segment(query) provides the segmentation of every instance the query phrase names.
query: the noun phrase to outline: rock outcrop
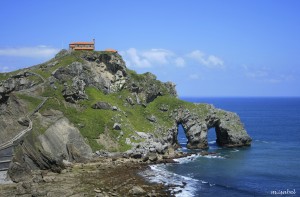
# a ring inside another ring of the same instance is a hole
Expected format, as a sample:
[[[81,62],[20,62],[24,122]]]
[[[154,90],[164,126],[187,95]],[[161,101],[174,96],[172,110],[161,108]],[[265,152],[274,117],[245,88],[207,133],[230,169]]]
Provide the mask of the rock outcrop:
[[[30,123],[28,116],[30,116],[33,124],[32,130],[22,138],[15,142],[14,157],[10,167],[9,174],[14,181],[23,181],[25,176],[30,176],[30,171],[36,169],[48,169],[58,173],[70,162],[84,162],[92,158],[93,152],[111,151],[122,152],[129,157],[155,161],[164,154],[173,154],[175,149],[179,147],[177,139],[179,124],[183,126],[188,142],[187,147],[191,149],[208,148],[207,133],[210,128],[215,128],[218,145],[226,147],[250,146],[251,140],[237,114],[217,109],[207,104],[194,104],[178,99],[175,84],[168,82],[164,83],[156,79],[156,76],[150,73],[139,74],[127,68],[122,58],[118,53],[77,51],[71,52],[63,50],[54,58],[46,63],[25,69],[17,74],[12,73],[4,76],[0,74],[0,92],[0,143],[12,139]]]
[[[62,83],[64,83],[67,85],[64,91],[69,93],[64,93],[68,101],[74,102],[81,99],[87,99],[84,93],[85,86],[93,86],[97,88],[101,91],[105,93],[112,93],[121,90],[126,82],[126,67],[124,62],[118,54],[114,53],[109,54],[101,53],[86,53],[82,53],[81,56],[80,62],[74,62],[69,65],[65,67],[61,67],[56,70],[52,73],[54,77]],[[68,86],[68,82],[72,82],[72,86]]]
[[[216,138],[217,143],[221,146],[228,147],[232,147],[247,146],[251,144],[251,139],[244,128],[237,114],[214,108],[210,105],[207,105],[208,114],[206,112],[205,116],[201,116],[196,113],[191,113],[188,109],[184,109],[180,108],[174,111],[175,115],[175,119],[177,124],[182,124],[188,141],[186,146],[191,149],[199,149],[208,148],[207,135],[208,130],[215,127],[216,134],[217,140]]]
[[[19,120],[24,119],[26,112],[26,103],[25,103],[20,100],[14,95],[9,95],[11,96],[7,96],[7,98],[6,102],[2,103],[0,103],[0,144],[4,143],[9,140],[13,138],[16,135],[22,130],[26,128],[28,126],[19,123]]]
[[[106,102],[102,102],[100,101],[98,102],[93,105],[92,106],[93,109],[99,109],[110,110],[114,108],[108,103]]]
[[[36,139],[33,135],[28,136],[25,140],[16,146],[15,151],[15,155],[11,164],[9,168],[9,175],[13,181],[18,182],[26,180],[31,174],[31,170],[38,169],[48,169],[55,172],[59,172],[65,168],[64,160],[70,162],[85,162],[92,158],[92,151],[89,145],[85,141],[81,135],[78,129],[71,125],[69,121],[65,118],[61,118],[46,130],[44,134],[39,136]]]
[[[48,128],[43,135],[38,136],[43,149],[55,157],[58,158],[62,157],[64,159],[68,161],[72,161],[81,162],[88,160],[92,157],[92,151],[89,145],[86,143],[79,130],[70,123],[68,119],[64,118],[61,118]]]
[[[37,82],[34,80],[30,80],[27,78],[33,74],[29,72],[24,71],[26,72],[21,72],[3,81],[0,81],[0,104],[6,101],[7,101],[8,98],[10,93],[14,91],[19,91],[21,90],[30,88],[34,86]]]

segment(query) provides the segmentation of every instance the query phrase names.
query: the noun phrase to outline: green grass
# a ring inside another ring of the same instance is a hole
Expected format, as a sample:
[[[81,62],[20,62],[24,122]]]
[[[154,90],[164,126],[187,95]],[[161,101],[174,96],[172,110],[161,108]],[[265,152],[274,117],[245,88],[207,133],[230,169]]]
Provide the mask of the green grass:
[[[0,73],[0,81],[1,81],[5,80],[9,78],[9,74],[7,73]]]
[[[27,104],[28,112],[32,112],[42,101],[41,99],[31,96],[30,96],[26,94],[16,93],[18,94],[15,94],[18,98],[26,102]]]
[[[188,103],[171,96],[161,96],[157,98],[147,106],[146,110],[147,114],[151,114],[155,116],[158,120],[158,122],[159,124],[169,128],[174,125],[174,119],[169,116],[171,112],[181,106],[185,107],[190,104]],[[163,112],[160,110],[159,109],[164,106],[167,106],[168,110],[167,112]]]
[[[59,68],[64,67],[71,64],[71,63],[76,62],[83,62],[83,60],[79,57],[80,53],[74,52],[73,52],[69,55],[68,55],[55,59],[55,58],[51,60],[40,65],[40,67],[32,70],[34,72],[41,75],[42,76],[46,79],[47,78],[51,76],[52,72]],[[47,64],[55,62],[55,61],[59,62],[54,66],[53,66],[48,69],[46,66]],[[43,68],[45,69],[40,69]]]
[[[14,71],[6,73],[0,73],[0,81],[5,80],[6,80],[11,77],[15,75],[21,71],[22,70],[17,70],[15,71]]]
[[[51,97],[45,104],[40,111],[42,112],[46,110],[53,109],[63,112],[64,116],[70,120],[80,131],[83,137],[87,140],[93,151],[106,148],[102,145],[97,143],[96,139],[98,139],[100,134],[109,135],[113,141],[119,144],[115,151],[126,151],[132,147],[125,143],[126,138],[130,138],[133,142],[131,136],[136,135],[134,131],[152,133],[159,138],[170,128],[176,124],[174,118],[170,116],[174,109],[178,109],[181,106],[201,116],[205,116],[209,110],[207,105],[198,105],[180,100],[179,99],[169,95],[168,90],[162,82],[156,80],[156,77],[148,73],[142,74],[138,74],[134,71],[127,69],[129,79],[129,83],[133,83],[146,90],[155,86],[164,95],[158,97],[153,101],[149,103],[146,107],[141,105],[131,105],[127,103],[126,98],[129,97],[136,98],[128,90],[124,89],[116,93],[106,94],[94,87],[87,87],[85,90],[89,99],[80,101],[76,104],[72,104],[65,102],[62,93],[64,86],[59,82],[55,82],[56,90],[46,85],[40,95],[44,97]],[[81,62],[85,61],[81,57],[86,53],[111,54],[111,52],[103,51],[89,52],[75,51],[68,55],[53,59],[33,69],[32,71],[41,75],[46,79],[51,76],[51,73],[58,68],[67,66],[76,61]],[[28,103],[29,110],[32,110],[41,103],[42,100],[23,94],[17,96]],[[106,102],[113,106],[115,106],[119,109],[118,111],[94,109],[91,108],[92,105],[100,101]],[[37,133],[43,133],[47,128],[42,127],[39,122],[35,122],[34,126]],[[114,123],[120,123],[124,135],[120,137],[120,132],[113,129]],[[156,124],[151,122],[146,118],[153,115],[157,118]],[[45,65],[55,61],[59,61],[57,65],[50,67]],[[159,110],[163,106],[169,108],[166,112]],[[40,79],[36,79],[36,76],[32,76],[33,80],[40,82]],[[0,73],[0,80],[7,76]],[[161,133],[155,133],[156,129],[160,129]]]
[[[76,126],[78,127],[81,133],[88,141],[93,150],[98,150],[103,148],[103,146],[98,144],[95,140],[100,134],[104,133],[106,127],[110,132],[110,134],[113,140],[117,135],[113,129],[113,125],[115,122],[111,119],[118,115],[122,115],[121,112],[118,112],[110,110],[100,110],[92,109],[91,106],[98,101],[104,101],[116,106],[121,107],[123,103],[122,100],[116,98],[117,94],[106,95],[100,91],[95,88],[90,87],[86,89],[86,92],[89,97],[89,100],[80,101],[77,105],[81,107],[76,107],[70,104],[65,104],[64,100],[60,92],[61,92],[62,87],[59,87],[56,91],[49,87],[45,89],[43,96],[52,96],[53,98],[48,100],[42,109],[43,110],[54,109],[62,111],[67,118]],[[129,93],[125,92],[123,96]],[[123,149],[125,147],[120,147]]]

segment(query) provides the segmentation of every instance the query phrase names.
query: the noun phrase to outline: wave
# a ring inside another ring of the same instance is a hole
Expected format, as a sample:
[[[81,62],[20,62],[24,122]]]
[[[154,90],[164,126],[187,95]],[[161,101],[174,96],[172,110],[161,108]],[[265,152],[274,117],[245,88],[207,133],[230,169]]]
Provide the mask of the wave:
[[[177,197],[195,196],[196,194],[197,189],[199,186],[198,180],[188,177],[176,174],[171,172],[166,169],[164,164],[159,164],[157,165],[150,165],[150,169],[147,170],[141,173],[143,176],[147,178],[150,182],[157,183],[162,183],[170,188],[171,193]]]
[[[192,162],[198,158],[202,157],[200,158],[216,159],[225,159],[225,157],[220,155],[214,154],[213,155],[211,154],[206,155],[196,154],[192,154],[192,155],[185,157],[174,159],[173,160],[178,163],[181,164]]]
[[[253,140],[256,142],[267,144],[271,143],[272,144],[276,142],[272,142],[271,140],[271,142],[263,140]]]
[[[178,163],[183,164],[184,163],[188,163],[194,160],[200,156],[201,155],[193,154],[192,155],[185,157],[174,159],[173,160]]]
[[[205,155],[201,156],[200,154],[200,157],[203,157],[211,159],[225,159],[225,157],[218,155]]]
[[[208,142],[208,144],[216,144],[216,141],[215,140],[213,141]]]
[[[233,150],[229,152],[239,152],[239,150],[237,149],[235,149]]]

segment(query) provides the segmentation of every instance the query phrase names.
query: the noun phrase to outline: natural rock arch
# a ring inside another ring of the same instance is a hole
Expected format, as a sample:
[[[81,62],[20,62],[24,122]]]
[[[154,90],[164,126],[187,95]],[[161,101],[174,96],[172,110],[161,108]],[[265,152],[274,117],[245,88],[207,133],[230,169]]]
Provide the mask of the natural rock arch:
[[[210,106],[209,112],[204,115],[199,115],[195,113],[190,112],[190,110],[182,108],[175,110],[176,115],[175,119],[177,126],[177,130],[180,124],[183,126],[185,134],[188,140],[187,144],[187,148],[192,149],[204,149],[208,148],[207,135],[209,129],[215,128],[216,136],[216,141],[218,145],[226,147],[230,147],[249,146],[251,143],[251,139],[245,130],[237,114],[214,108]],[[173,140],[175,137],[177,145],[178,144],[177,140],[178,130],[174,134]]]

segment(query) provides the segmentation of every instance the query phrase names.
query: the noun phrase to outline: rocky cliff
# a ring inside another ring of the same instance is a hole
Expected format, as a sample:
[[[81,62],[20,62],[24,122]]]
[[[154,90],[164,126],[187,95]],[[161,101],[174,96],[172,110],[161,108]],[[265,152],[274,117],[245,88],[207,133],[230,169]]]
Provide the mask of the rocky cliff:
[[[0,74],[0,127],[1,143],[11,139],[29,125],[30,120],[33,124],[32,129],[15,142],[14,157],[10,167],[10,174],[13,180],[20,181],[33,169],[49,169],[58,172],[70,162],[83,162],[89,160],[94,155],[100,155],[108,152],[119,152],[129,157],[138,158],[148,157],[152,154],[164,155],[169,154],[179,146],[177,138],[179,124],[183,125],[188,141],[188,149],[208,148],[207,133],[210,128],[215,128],[218,145],[228,147],[247,146],[251,144],[251,139],[245,130],[237,114],[218,109],[208,104],[193,104],[178,99],[174,84],[170,82],[163,83],[157,80],[155,75],[150,73],[138,74],[127,68],[121,56],[114,52],[71,52],[63,50],[52,59],[42,64],[10,73]]]

